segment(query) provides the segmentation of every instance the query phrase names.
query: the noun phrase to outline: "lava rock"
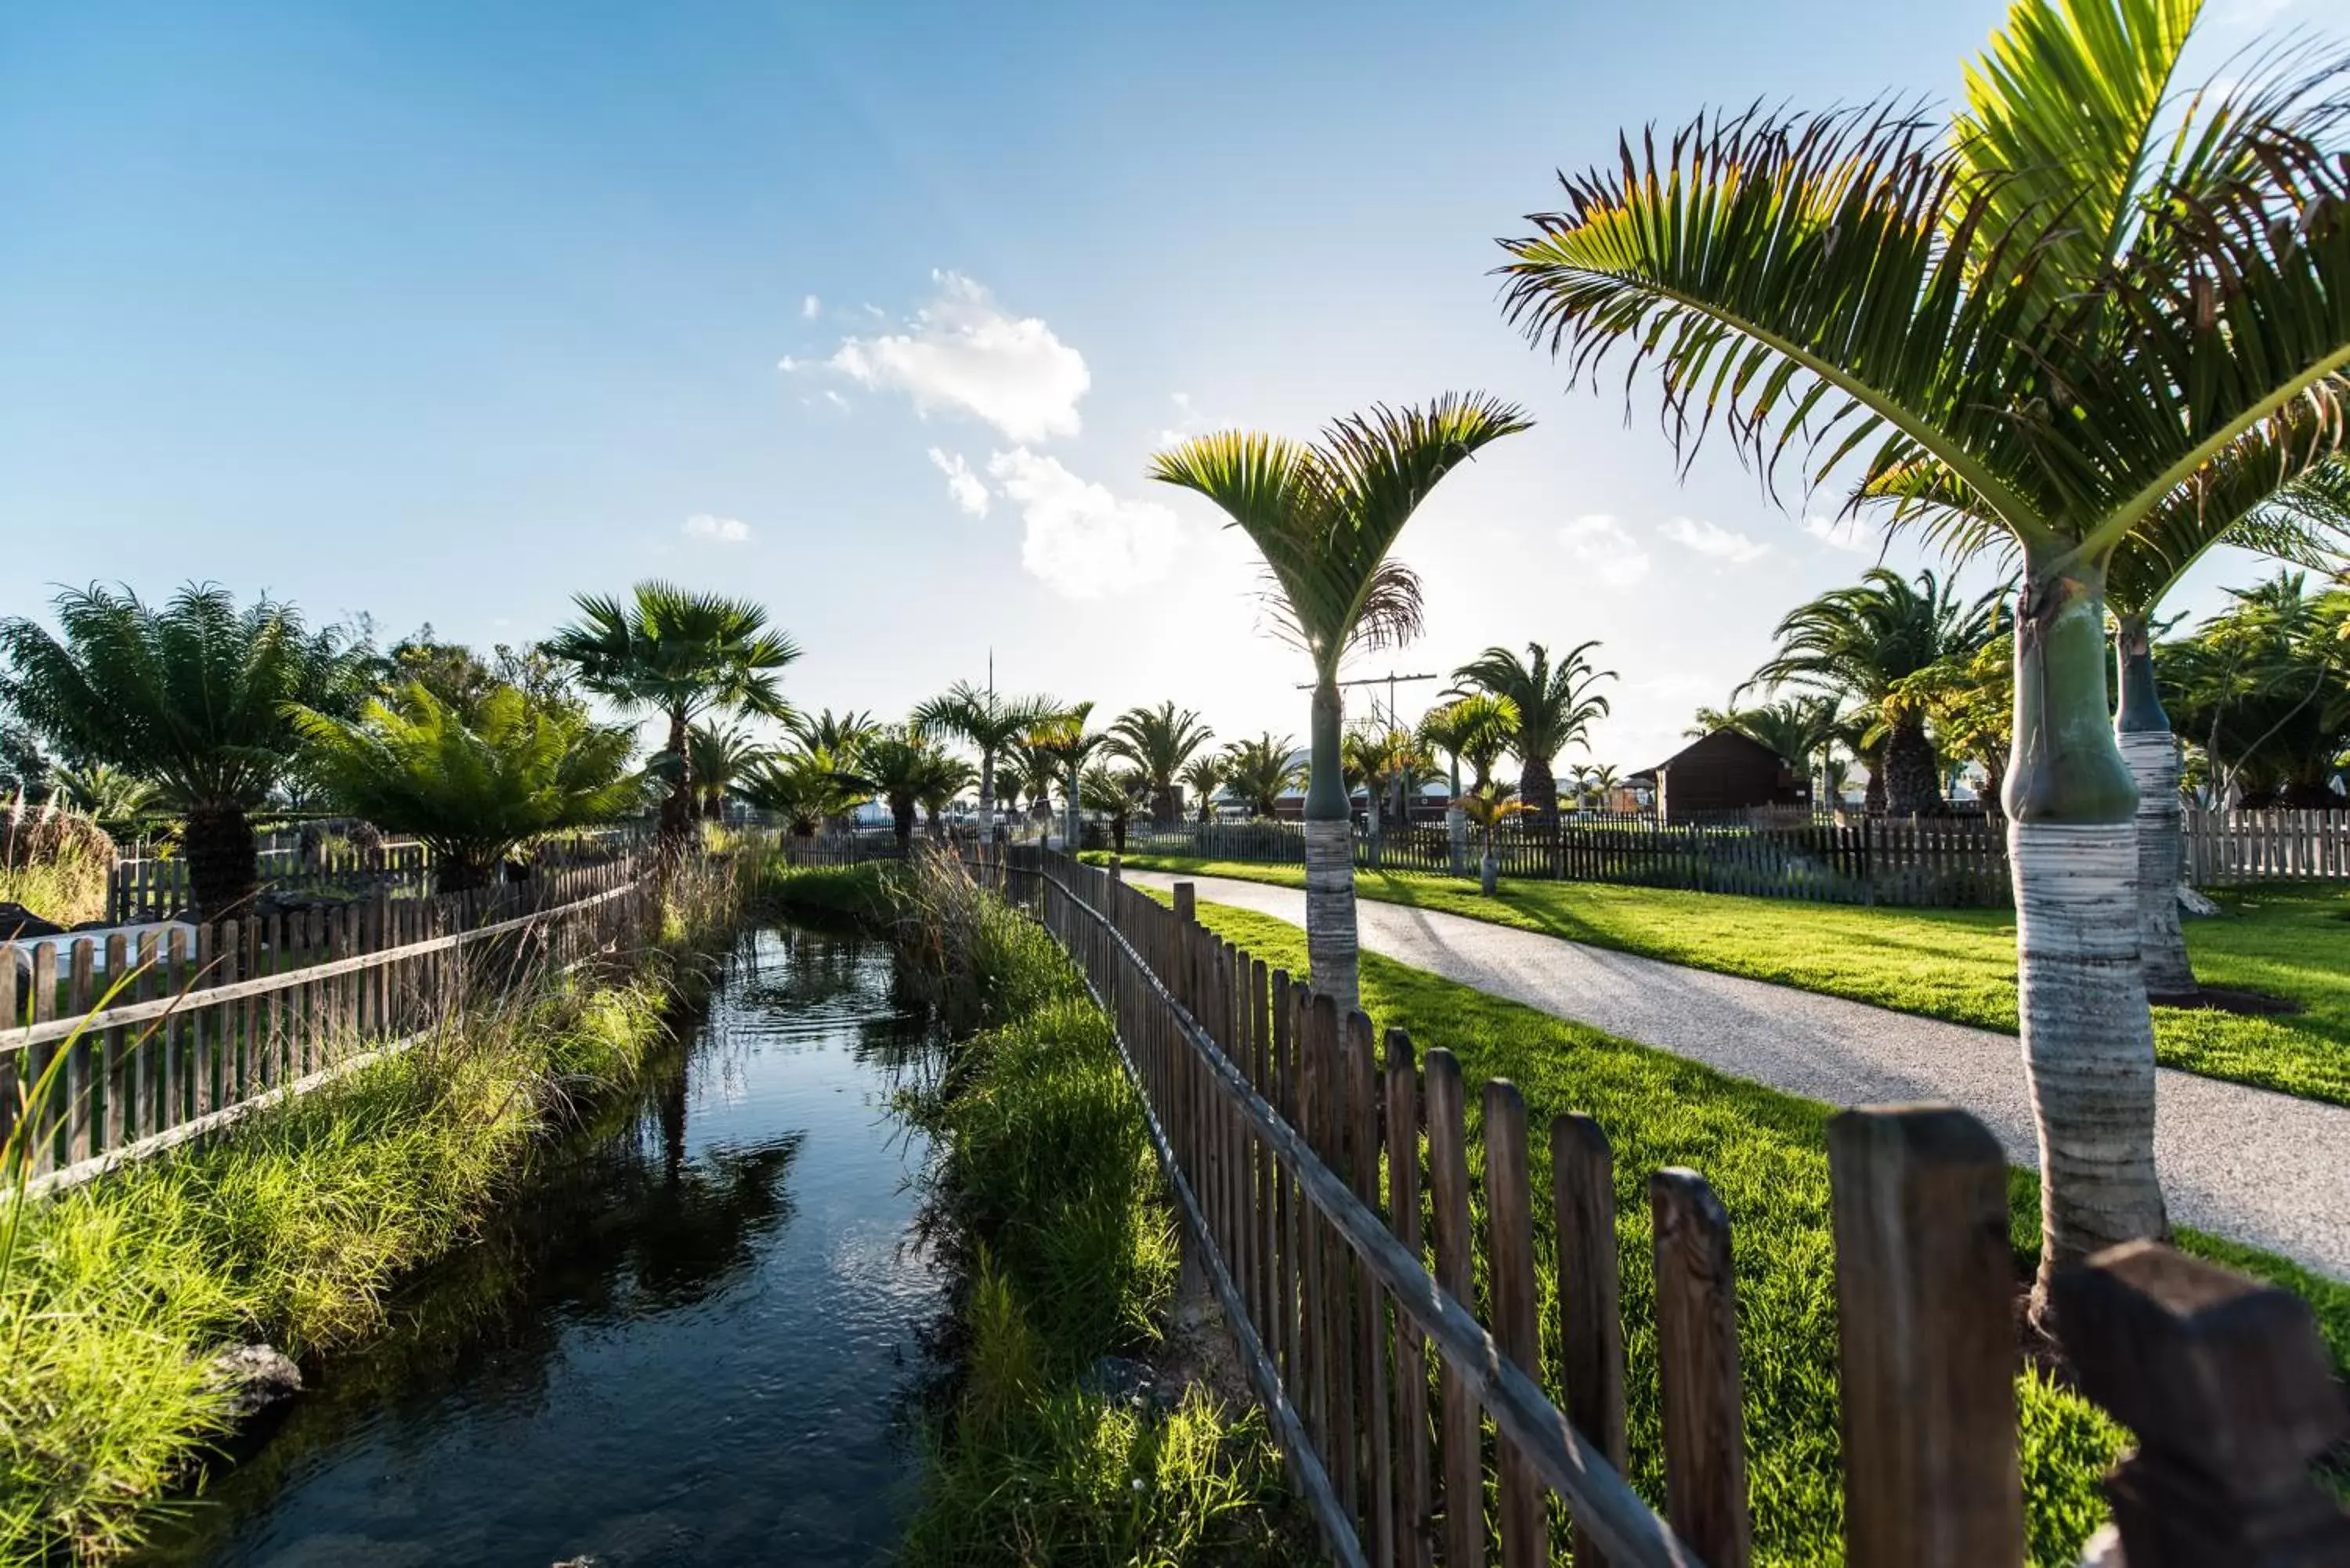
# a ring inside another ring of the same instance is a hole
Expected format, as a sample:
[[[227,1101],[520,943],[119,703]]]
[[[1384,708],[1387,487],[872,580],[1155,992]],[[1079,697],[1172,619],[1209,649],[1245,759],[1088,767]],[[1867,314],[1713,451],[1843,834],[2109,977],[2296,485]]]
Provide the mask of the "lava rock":
[[[209,1367],[212,1383],[227,1393],[227,1413],[233,1420],[243,1421],[265,1408],[301,1391],[304,1386],[298,1366],[284,1353],[266,1344],[252,1344],[226,1349],[213,1357]]]

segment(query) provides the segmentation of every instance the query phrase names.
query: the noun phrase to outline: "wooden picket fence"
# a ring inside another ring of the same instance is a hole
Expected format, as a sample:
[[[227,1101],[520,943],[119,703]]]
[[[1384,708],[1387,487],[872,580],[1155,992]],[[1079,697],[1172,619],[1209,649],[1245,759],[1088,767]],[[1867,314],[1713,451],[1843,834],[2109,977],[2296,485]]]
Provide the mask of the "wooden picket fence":
[[[2225,811],[2189,806],[2184,823],[2188,877],[2198,887],[2273,880],[2350,880],[2350,811],[2291,810]]]
[[[31,1173],[42,1187],[66,1184],[226,1125],[266,1100],[314,1086],[386,1048],[430,1032],[466,1002],[505,992],[532,975],[603,950],[641,919],[645,885],[632,855],[595,864],[544,867],[531,880],[443,896],[378,898],[216,926],[172,922],[125,931],[0,945],[0,1141],[28,1114],[41,1118],[30,1133]]]
[[[315,892],[350,897],[377,893],[420,894],[430,887],[430,855],[423,845],[402,841],[365,852],[341,846],[307,857],[295,847],[259,851],[256,865],[264,890]],[[193,905],[189,863],[182,857],[119,859],[109,877],[108,919],[110,923],[133,923],[180,916]]]
[[[1666,1505],[1660,1517],[1628,1485],[1613,1161],[1606,1132],[1587,1116],[1560,1116],[1547,1127],[1548,1172],[1540,1188],[1523,1099],[1503,1080],[1481,1087],[1482,1168],[1471,1171],[1467,1086],[1457,1059],[1334,1006],[1196,923],[1185,884],[1171,909],[1066,856],[1021,847],[981,872],[1035,909],[1110,1014],[1185,1228],[1187,1260],[1207,1274],[1293,1479],[1333,1559],[1347,1565],[1484,1564],[1527,1568],[1561,1559],[1622,1568],[1744,1568],[1751,1539],[1731,1220],[1700,1173],[1672,1168],[1651,1176]],[[1829,1124],[1839,1320],[1846,1561],[1856,1568],[2011,1568],[2026,1561],[2014,1389],[2020,1362],[2003,1156],[1980,1122],[1949,1107],[1847,1111]],[[2310,1476],[2311,1462],[2350,1427],[2328,1355],[2301,1300],[2151,1243],[2110,1252],[2061,1280],[2056,1302],[2079,1385],[2139,1438],[2108,1485],[2131,1568],[2350,1564],[2350,1521]],[[1534,1262],[1535,1225],[1555,1230],[1557,1293],[1542,1301]],[[1541,1355],[1544,1314],[1555,1315],[1556,1360]]]

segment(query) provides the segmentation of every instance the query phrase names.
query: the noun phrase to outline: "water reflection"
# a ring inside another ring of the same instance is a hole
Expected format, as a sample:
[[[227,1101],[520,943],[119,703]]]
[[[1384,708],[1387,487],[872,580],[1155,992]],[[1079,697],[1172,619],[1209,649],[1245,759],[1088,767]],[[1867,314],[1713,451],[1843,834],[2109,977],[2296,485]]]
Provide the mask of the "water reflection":
[[[156,1564],[545,1564],[586,1554],[607,1565],[864,1562],[886,1556],[907,1498],[904,1396],[924,1375],[921,1333],[940,1305],[932,1262],[910,1241],[916,1200],[906,1178],[927,1150],[887,1112],[893,1088],[927,1070],[931,1037],[894,976],[887,948],[854,938],[785,928],[758,933],[738,950],[702,1030],[670,1074],[545,1160],[481,1241],[437,1270],[401,1303],[402,1327],[334,1365],[268,1438],[216,1477],[179,1538],[149,1557]]]

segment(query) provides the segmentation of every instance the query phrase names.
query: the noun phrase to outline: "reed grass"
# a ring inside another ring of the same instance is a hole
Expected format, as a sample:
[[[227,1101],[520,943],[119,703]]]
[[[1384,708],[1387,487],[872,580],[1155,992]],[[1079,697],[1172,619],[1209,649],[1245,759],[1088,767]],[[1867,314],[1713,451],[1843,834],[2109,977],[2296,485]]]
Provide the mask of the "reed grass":
[[[208,1370],[219,1350],[261,1339],[312,1359],[381,1328],[387,1294],[405,1273],[462,1244],[521,1167],[535,1137],[571,1120],[585,1101],[632,1079],[668,1036],[665,1015],[708,984],[708,945],[731,929],[744,888],[739,866],[681,867],[666,879],[653,942],[592,971],[541,975],[496,1004],[450,1021],[429,1039],[245,1119],[233,1131],[43,1199],[9,1202],[13,1250],[0,1263],[0,1568],[109,1561],[136,1548],[165,1515],[200,1503],[173,1496],[226,1430],[227,1394]]]

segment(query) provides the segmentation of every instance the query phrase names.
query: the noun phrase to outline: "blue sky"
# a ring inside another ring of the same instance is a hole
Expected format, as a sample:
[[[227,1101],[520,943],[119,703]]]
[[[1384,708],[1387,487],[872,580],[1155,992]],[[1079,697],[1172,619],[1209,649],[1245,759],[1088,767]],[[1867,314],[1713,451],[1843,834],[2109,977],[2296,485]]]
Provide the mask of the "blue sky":
[[[1722,449],[1681,479],[1648,402],[1577,390],[1501,322],[1488,270],[1522,213],[1555,204],[1554,170],[1607,158],[1620,130],[1758,98],[1818,106],[1891,90],[1947,99],[2002,12],[1997,4],[1324,5],[182,4],[18,4],[0,22],[0,613],[38,613],[55,583],[122,579],[152,597],[192,576],[482,643],[544,635],[579,590],[610,591],[652,573],[758,597],[807,650],[789,684],[798,701],[895,711],[994,657],[1001,683],[1118,707],[1170,696],[1203,710],[1221,734],[1304,730],[1298,656],[1256,632],[1249,554],[1201,501],[1146,483],[1144,460],[1170,434],[1235,422],[1305,434],[1346,409],[1475,388],[1523,400],[1538,422],[1447,483],[1402,540],[1429,587],[1430,635],[1399,662],[1441,671],[1492,642],[1600,640],[1622,680],[1595,754],[1631,768],[1669,751],[1696,702],[1717,702],[1764,654],[1777,616],[1875,559],[1765,498]],[[2209,57],[2315,15],[2314,5],[2243,1],[2208,18]],[[2257,570],[2238,560],[2204,569],[2185,605]]]

